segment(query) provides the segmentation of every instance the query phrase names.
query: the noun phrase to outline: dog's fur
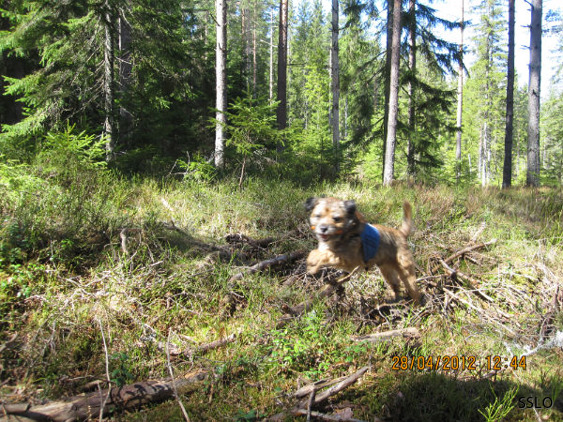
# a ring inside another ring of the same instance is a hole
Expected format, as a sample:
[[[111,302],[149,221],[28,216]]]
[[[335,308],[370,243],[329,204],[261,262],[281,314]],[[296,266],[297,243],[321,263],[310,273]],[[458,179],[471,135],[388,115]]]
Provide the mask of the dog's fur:
[[[388,284],[392,287],[395,297],[399,297],[402,282],[410,297],[416,302],[420,302],[421,295],[416,285],[414,261],[406,240],[411,230],[411,219],[412,211],[409,202],[404,202],[404,220],[399,230],[379,225],[374,225],[380,233],[380,244],[375,256],[366,263],[364,259],[362,242],[360,236],[366,224],[364,217],[357,211],[355,202],[351,200],[344,201],[333,198],[321,198],[309,198],[306,202],[306,208],[310,213],[310,225],[319,242],[318,248],[311,251],[307,259],[307,271],[312,274],[317,273],[322,267],[334,267],[350,272],[359,266],[367,269],[377,265]]]

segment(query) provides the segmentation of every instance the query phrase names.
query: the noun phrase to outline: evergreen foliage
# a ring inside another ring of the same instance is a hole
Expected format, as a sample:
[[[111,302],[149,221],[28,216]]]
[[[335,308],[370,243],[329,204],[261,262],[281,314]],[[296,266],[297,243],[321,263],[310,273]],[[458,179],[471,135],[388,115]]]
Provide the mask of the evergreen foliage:
[[[43,0],[21,0],[2,3],[0,22],[0,67],[3,95],[0,101],[0,148],[5,157],[31,162],[41,147],[46,134],[66,133],[68,127],[101,141],[111,121],[111,139],[105,138],[106,144],[115,141],[114,165],[132,172],[168,172],[173,163],[189,155],[191,164],[213,162],[214,130],[209,124],[215,109],[215,23],[213,2],[138,0],[51,2]],[[340,39],[340,155],[334,156],[331,143],[329,58],[330,22],[321,0],[303,0],[289,15],[288,128],[282,138],[287,151],[280,155],[272,141],[279,133],[250,152],[235,141],[236,131],[231,132],[226,152],[227,168],[236,169],[249,157],[267,156],[269,164],[259,168],[294,175],[299,168],[305,179],[336,177],[337,160],[343,176],[368,177],[378,182],[382,164],[386,75],[384,53],[386,2],[348,0],[342,3]],[[439,18],[434,4],[416,0],[413,8],[403,10],[396,168],[398,179],[409,175],[419,181],[453,181],[454,88],[451,82],[459,57],[458,46],[437,36],[437,28],[452,32],[459,31],[459,23]],[[494,184],[498,183],[503,153],[506,29],[502,4],[497,0],[481,0],[474,8],[477,37],[470,42],[476,58],[465,85],[463,139],[463,182]],[[229,101],[227,130],[238,128],[250,109],[264,121],[248,120],[250,126],[269,125],[273,91],[276,79],[278,3],[247,0],[229,6],[228,24],[227,89],[230,97],[252,101],[240,109],[241,101]],[[516,84],[514,126],[514,181],[520,184],[525,163],[526,119],[524,88]],[[549,140],[542,144],[542,163],[557,163],[557,134],[550,128]],[[408,66],[410,50],[406,35],[414,28],[416,67]],[[552,34],[560,37],[560,14],[547,12]],[[556,128],[555,114],[545,112],[543,127]]]

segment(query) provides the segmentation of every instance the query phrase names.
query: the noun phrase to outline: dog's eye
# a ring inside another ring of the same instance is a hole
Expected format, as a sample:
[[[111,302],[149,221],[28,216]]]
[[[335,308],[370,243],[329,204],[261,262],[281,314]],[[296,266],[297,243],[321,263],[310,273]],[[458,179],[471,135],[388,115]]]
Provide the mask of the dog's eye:
[[[333,220],[334,222],[338,222],[342,220],[342,217],[340,216],[333,216]]]

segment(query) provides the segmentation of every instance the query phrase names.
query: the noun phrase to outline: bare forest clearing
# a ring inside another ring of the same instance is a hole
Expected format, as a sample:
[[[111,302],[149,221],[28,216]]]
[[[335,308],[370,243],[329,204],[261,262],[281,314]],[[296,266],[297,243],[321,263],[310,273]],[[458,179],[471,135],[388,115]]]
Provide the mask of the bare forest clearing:
[[[305,189],[287,183],[253,180],[240,190],[237,181],[213,183],[130,181],[106,176],[101,180],[84,179],[69,191],[59,187],[28,192],[25,207],[5,210],[3,251],[2,292],[2,400],[5,413],[35,419],[44,414],[55,420],[108,418],[118,420],[194,420],[290,420],[298,416],[347,420],[474,420],[536,420],[538,416],[552,421],[562,418],[562,255],[561,228],[563,204],[560,190],[546,189],[509,191],[398,185],[390,189],[340,183]],[[315,277],[305,274],[305,256],[315,245],[303,205],[308,195],[323,193],[357,200],[370,221],[400,226],[402,200],[413,203],[415,227],[409,241],[417,266],[417,283],[425,297],[425,305],[417,306],[406,300],[386,302],[386,286],[377,270],[348,275],[332,270]]]
[[[563,97],[562,93],[563,13],[557,0],[309,0],[269,2],[254,0],[72,0],[0,0],[0,422],[25,421],[488,421],[563,421]],[[375,251],[368,254],[366,227]],[[314,199],[325,195],[343,200]]]

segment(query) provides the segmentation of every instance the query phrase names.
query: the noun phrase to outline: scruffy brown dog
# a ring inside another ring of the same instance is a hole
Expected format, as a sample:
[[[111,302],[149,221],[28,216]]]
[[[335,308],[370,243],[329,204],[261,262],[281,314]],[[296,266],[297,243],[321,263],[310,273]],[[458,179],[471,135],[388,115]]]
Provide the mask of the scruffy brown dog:
[[[306,208],[310,213],[310,225],[319,242],[318,248],[311,251],[307,259],[307,271],[312,274],[316,273],[323,267],[334,267],[350,272],[359,266],[368,269],[374,265],[378,266],[384,278],[392,288],[396,297],[399,296],[402,282],[411,298],[419,304],[421,295],[416,285],[414,261],[406,240],[411,230],[411,219],[412,211],[409,202],[404,202],[404,220],[399,230],[379,225],[371,225],[367,223],[362,215],[357,211],[355,202],[351,200],[344,201],[333,198],[321,198],[309,198],[306,202]]]

